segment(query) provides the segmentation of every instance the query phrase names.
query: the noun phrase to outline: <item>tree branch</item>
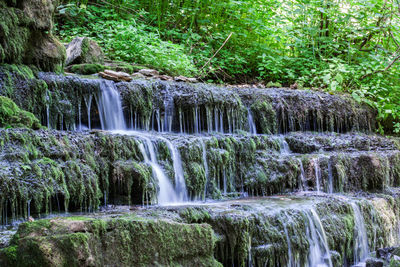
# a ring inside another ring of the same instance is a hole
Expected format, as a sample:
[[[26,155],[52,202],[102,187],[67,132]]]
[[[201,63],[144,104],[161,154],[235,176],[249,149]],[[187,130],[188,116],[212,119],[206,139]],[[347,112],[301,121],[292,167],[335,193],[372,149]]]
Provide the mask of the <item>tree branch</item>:
[[[373,72],[366,74],[361,77],[361,81],[362,80],[368,77],[376,74],[379,73],[385,72],[391,68],[400,58],[400,54],[396,56],[392,61],[385,69],[377,70]]]

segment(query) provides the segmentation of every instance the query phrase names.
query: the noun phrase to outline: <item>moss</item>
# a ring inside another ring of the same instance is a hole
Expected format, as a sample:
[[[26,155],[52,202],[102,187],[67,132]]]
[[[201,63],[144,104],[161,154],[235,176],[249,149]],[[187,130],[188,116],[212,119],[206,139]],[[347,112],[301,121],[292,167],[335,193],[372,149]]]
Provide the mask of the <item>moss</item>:
[[[20,109],[12,100],[6,97],[0,96],[0,127],[4,128],[23,127],[38,129],[41,127],[39,120],[31,113]]]
[[[76,64],[78,65],[73,65],[68,68],[71,72],[80,74],[87,75],[99,73],[99,72],[104,71],[105,68],[106,67],[100,64]]]
[[[254,115],[255,119],[256,128],[262,133],[271,134],[276,133],[278,132],[276,119],[277,117],[275,109],[272,107],[271,103],[264,101],[265,102],[260,101],[256,101],[251,107],[251,110]]]
[[[190,225],[160,220],[137,220],[130,218],[118,219],[96,220],[85,221],[79,220],[53,220],[47,232],[36,232],[32,229],[26,236],[21,236],[14,241],[17,245],[16,252],[17,266],[24,266],[28,263],[42,264],[39,266],[56,266],[107,265],[111,264],[121,266],[145,266],[157,264],[173,266],[184,265],[192,263],[198,266],[220,266],[213,258],[213,250],[215,241],[211,227],[207,225]]]

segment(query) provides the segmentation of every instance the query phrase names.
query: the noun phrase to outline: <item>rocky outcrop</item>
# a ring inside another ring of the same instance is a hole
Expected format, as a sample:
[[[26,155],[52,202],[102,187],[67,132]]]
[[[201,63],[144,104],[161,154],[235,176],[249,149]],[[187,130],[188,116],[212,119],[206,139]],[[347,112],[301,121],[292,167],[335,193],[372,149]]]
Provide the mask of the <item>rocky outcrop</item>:
[[[101,48],[96,42],[92,40],[87,37],[76,37],[67,45],[66,50],[67,57],[66,60],[66,64],[67,66],[75,64],[104,64],[104,55]]]
[[[204,267],[221,266],[214,258],[213,254],[214,250],[215,240],[212,229],[208,224],[186,224],[163,220],[153,220],[138,218],[134,216],[114,219],[110,218],[102,219],[95,219],[88,217],[46,220],[21,225],[17,234],[19,238],[14,240],[11,247],[3,251],[5,254],[0,255],[0,264],[7,266],[30,266],[121,266],[200,266]],[[13,247],[15,249],[14,253],[11,252]]]
[[[367,231],[367,245],[371,250],[400,241],[391,239],[391,232],[396,230],[398,217],[392,222],[391,217],[397,213],[399,201],[390,196],[362,198],[356,201],[344,196],[315,197],[293,196],[294,195],[257,199],[234,200],[217,203],[171,207],[154,207],[150,209],[137,208],[134,212],[123,208],[76,217],[53,218],[21,224],[9,246],[0,250],[0,264],[7,266],[23,266],[28,262],[34,266],[102,266],[107,265],[130,266],[151,266],[155,265],[172,266],[265,266],[269,267],[288,266],[295,262],[302,266],[316,266],[316,263],[329,263],[333,266],[346,266],[354,263],[360,252],[355,244],[359,237],[358,225],[354,209],[361,210],[363,224]],[[384,206],[375,206],[381,202]]]
[[[54,1],[48,0],[43,1],[39,0],[27,1],[29,0],[10,1],[0,0],[0,16],[3,20],[0,24],[0,63],[32,64],[45,71],[62,71],[65,59],[65,49],[51,33],[53,25]]]

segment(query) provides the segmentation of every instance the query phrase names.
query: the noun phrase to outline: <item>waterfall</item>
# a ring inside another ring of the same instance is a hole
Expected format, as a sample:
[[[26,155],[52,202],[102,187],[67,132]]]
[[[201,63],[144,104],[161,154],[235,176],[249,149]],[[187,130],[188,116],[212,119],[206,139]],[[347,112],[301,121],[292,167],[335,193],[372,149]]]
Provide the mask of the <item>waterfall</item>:
[[[92,95],[87,95],[89,96],[85,96],[84,99],[87,110],[88,122],[88,129],[91,129],[91,107],[92,99]]]
[[[291,153],[291,151],[288,144],[283,135],[279,135],[278,140],[279,140],[280,148],[280,153],[283,155],[287,155]]]
[[[298,159],[300,171],[300,178],[302,190],[305,191],[307,187],[306,182],[306,177],[302,161],[299,157]]]
[[[315,178],[316,182],[316,186],[317,194],[321,193],[320,192],[320,187],[321,175],[321,171],[319,163],[319,158],[315,158],[314,161]]]
[[[114,82],[106,80],[102,80],[100,87],[101,91],[96,97],[100,117],[101,127],[104,130],[126,130],[126,125],[122,109],[122,104],[119,92],[117,90]]]
[[[202,155],[203,161],[205,172],[205,176],[206,180],[204,188],[204,199],[205,201],[207,191],[208,177],[209,172],[207,160],[207,153],[205,144],[202,139],[199,139],[201,144],[202,150]]]
[[[283,230],[284,229],[285,234],[288,246],[288,262],[287,266],[290,267],[295,266],[295,262],[293,258],[292,247],[291,241],[290,238],[288,231],[287,226],[288,221],[290,221],[290,218],[286,213],[283,219],[282,217]]]
[[[367,258],[369,253],[368,240],[365,226],[364,219],[362,215],[359,207],[356,203],[352,202],[351,204],[354,214],[354,221],[355,225],[354,234],[355,238],[354,239],[354,264],[357,264],[363,261]]]
[[[248,116],[249,130],[251,134],[256,135],[257,133],[256,126],[253,119],[252,113],[250,108],[246,109],[248,110]]]
[[[330,159],[328,161],[328,183],[329,187],[328,190],[329,194],[333,194],[333,178],[332,167],[332,163]]]
[[[306,214],[308,222],[307,236],[310,247],[308,263],[308,267],[332,267],[332,263],[329,249],[327,241],[325,232],[319,217],[315,210],[311,208]]]
[[[147,163],[151,166],[153,171],[153,175],[157,178],[159,185],[158,200],[158,204],[163,205],[171,203],[178,202],[179,198],[174,189],[170,181],[164,172],[159,164],[158,164],[154,146],[152,142],[149,138],[144,135],[139,136],[144,139],[145,142],[140,144],[139,147],[146,163]]]
[[[177,200],[179,202],[183,202],[188,200],[187,190],[185,181],[184,176],[181,157],[179,152],[175,145],[170,141],[165,138],[161,137],[158,138],[162,140],[167,144],[167,145],[171,153],[171,154],[175,176],[175,191],[178,197]]]
[[[172,130],[172,126],[174,111],[174,100],[172,96],[168,95],[168,89],[164,101],[164,122],[163,131],[166,131],[171,132]]]

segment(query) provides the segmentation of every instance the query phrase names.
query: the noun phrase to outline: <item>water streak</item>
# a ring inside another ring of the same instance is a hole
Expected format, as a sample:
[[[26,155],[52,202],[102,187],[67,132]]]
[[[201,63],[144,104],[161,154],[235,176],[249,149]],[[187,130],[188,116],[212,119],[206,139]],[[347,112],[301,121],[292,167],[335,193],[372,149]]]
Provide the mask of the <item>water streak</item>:
[[[332,263],[329,249],[325,232],[319,217],[315,210],[311,208],[306,214],[308,222],[308,226],[307,233],[308,241],[310,245],[308,264],[309,267],[332,267]]]
[[[207,190],[208,178],[209,172],[207,159],[207,155],[206,146],[202,139],[200,139],[200,141],[202,148],[202,156],[205,172],[205,176],[206,180],[204,188],[204,193],[203,200],[205,200],[207,194]]]
[[[111,81],[103,80],[100,85],[101,92],[96,96],[101,124],[101,128],[104,130],[126,130],[126,125],[123,113],[121,100],[120,95],[116,88],[115,83]]]
[[[356,203],[352,202],[351,204],[354,214],[354,220],[355,224],[354,235],[355,235],[354,242],[354,263],[357,264],[363,261],[365,261],[369,254],[368,239],[366,230],[364,217],[362,215],[359,207]]]
[[[257,132],[255,123],[253,119],[252,113],[250,108],[248,108],[248,116],[249,130],[251,134],[256,135],[257,135]]]
[[[158,201],[158,205],[164,205],[176,202],[178,202],[179,198],[174,189],[170,181],[158,163],[156,155],[154,146],[152,142],[147,136],[142,135],[140,136],[145,142],[140,144],[139,147],[144,158],[145,163],[149,164],[152,168],[153,174],[157,179],[159,184]]]

